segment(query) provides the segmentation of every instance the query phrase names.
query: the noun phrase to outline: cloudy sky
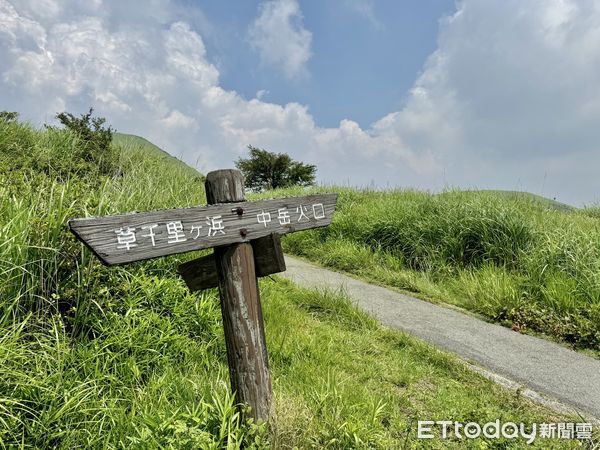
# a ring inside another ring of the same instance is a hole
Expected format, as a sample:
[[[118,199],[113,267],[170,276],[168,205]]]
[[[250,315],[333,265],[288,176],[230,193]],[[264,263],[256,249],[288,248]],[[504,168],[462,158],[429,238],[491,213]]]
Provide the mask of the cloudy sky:
[[[141,135],[203,172],[232,166],[235,159],[246,154],[248,143],[318,165],[318,181],[362,186],[423,188],[435,191],[454,187],[527,190],[578,205],[600,201],[600,2],[581,0],[428,0],[398,1],[341,0],[324,2],[289,0],[202,2],[191,0],[87,0],[0,0],[0,110],[15,110],[36,126],[51,121],[59,110],[81,114],[91,106],[119,131]]]

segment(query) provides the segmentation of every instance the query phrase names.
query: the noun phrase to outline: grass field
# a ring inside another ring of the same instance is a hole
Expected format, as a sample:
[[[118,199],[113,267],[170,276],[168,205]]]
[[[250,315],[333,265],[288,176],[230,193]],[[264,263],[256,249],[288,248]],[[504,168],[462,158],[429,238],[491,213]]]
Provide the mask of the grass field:
[[[426,299],[453,304],[480,314],[491,320],[525,331],[542,333],[580,349],[587,349],[594,353],[600,349],[600,215],[597,208],[576,209],[550,200],[525,194],[491,191],[451,191],[436,195],[408,190],[377,192],[344,188],[317,188],[316,191],[340,191],[337,211],[332,225],[326,229],[292,234],[284,239],[286,251],[305,257],[329,267],[355,274],[366,279],[414,293]],[[288,190],[269,195],[291,195],[299,190]]]
[[[278,448],[522,448],[524,441],[482,440],[417,441],[416,420],[430,420],[544,422],[567,420],[526,400],[517,392],[508,392],[466,369],[454,358],[402,334],[386,330],[338,296],[300,289],[278,278],[260,281],[277,412],[271,427],[241,422],[229,391],[225,349],[217,292],[190,294],[176,273],[177,264],[198,254],[170,257],[122,267],[104,268],[67,230],[66,221],[74,217],[195,205],[204,202],[203,177],[172,159],[138,146],[135,142],[123,142],[104,158],[89,160],[76,135],[61,130],[38,131],[17,123],[0,123],[0,448]],[[372,260],[386,261],[385,271],[396,267],[418,286],[431,286],[421,267],[405,272],[409,259],[400,259],[382,251],[372,240],[360,246],[353,241],[364,197],[376,205],[383,196],[345,191],[342,196],[341,211],[331,231],[312,232],[287,241],[287,247],[298,252],[313,242],[318,250],[330,246],[340,268],[358,268]],[[533,448],[580,448],[575,442],[539,440]],[[576,216],[582,224],[592,223],[590,218]],[[447,266],[464,278],[468,272]],[[419,193],[405,194],[418,200]]]

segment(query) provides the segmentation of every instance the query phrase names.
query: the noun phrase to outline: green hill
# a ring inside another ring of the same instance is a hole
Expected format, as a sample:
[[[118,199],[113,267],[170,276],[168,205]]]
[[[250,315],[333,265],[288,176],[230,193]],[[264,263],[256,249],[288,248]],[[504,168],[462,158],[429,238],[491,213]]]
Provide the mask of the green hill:
[[[539,205],[551,209],[564,212],[569,212],[578,208],[539,195],[521,191],[499,190],[468,190],[466,191],[456,191],[462,193],[459,195],[468,195],[468,193],[472,193],[475,195],[483,194],[492,197],[501,197],[518,202],[525,203],[530,203],[534,205]],[[439,194],[440,196],[451,195],[452,191]]]
[[[144,148],[148,157],[160,161],[161,164],[171,164],[180,165],[183,170],[189,171],[192,176],[202,175],[196,170],[177,158],[171,155],[146,139],[142,137],[130,134],[119,133],[115,133],[113,137],[113,141],[115,145],[124,147],[125,149],[132,148]]]
[[[0,433],[0,448],[155,448],[176,449],[221,448],[377,448],[420,447],[414,422],[442,418],[485,423],[497,420],[530,423],[572,421],[548,411],[472,372],[454,358],[405,335],[386,330],[337,294],[302,290],[281,279],[263,279],[260,283],[277,414],[270,427],[241,421],[230,390],[218,295],[215,289],[191,295],[176,272],[177,265],[199,253],[172,256],[120,267],[105,267],[67,231],[69,218],[198,205],[205,200],[201,175],[136,138],[118,137],[112,149],[92,154],[80,137],[64,130],[37,130],[19,123],[0,122]],[[363,194],[346,191],[333,234],[351,230],[353,202]],[[427,442],[427,448],[464,448],[464,442],[437,439]],[[544,440],[534,447],[571,448],[569,442]],[[498,442],[504,448],[520,448],[523,442]],[[303,234],[304,238],[321,239],[318,234]],[[481,448],[494,442],[473,442]]]
[[[118,132],[113,134],[113,143],[117,145],[134,146],[138,146],[147,148],[151,152],[153,152],[149,154],[154,157],[163,158],[175,158],[157,146],[146,139],[136,135],[131,134],[119,133]]]

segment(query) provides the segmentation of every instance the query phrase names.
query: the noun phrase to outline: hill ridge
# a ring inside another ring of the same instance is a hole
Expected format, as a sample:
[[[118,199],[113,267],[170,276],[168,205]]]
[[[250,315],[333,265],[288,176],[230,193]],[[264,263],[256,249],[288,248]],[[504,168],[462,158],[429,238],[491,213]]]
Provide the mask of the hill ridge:
[[[153,153],[154,156],[160,159],[167,159],[176,164],[184,166],[196,175],[205,176],[202,173],[182,160],[164,150],[149,140],[141,136],[129,133],[115,132],[113,135],[113,143],[117,145],[126,146],[131,145],[146,148]]]

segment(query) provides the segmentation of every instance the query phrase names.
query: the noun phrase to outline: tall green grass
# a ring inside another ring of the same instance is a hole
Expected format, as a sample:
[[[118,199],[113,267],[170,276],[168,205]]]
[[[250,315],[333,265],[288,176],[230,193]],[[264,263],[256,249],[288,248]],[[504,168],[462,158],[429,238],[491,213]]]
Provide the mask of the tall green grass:
[[[555,414],[531,404],[517,393],[508,393],[465,368],[451,357],[399,333],[385,330],[339,295],[301,290],[282,280],[263,280],[261,286],[277,413],[270,427],[242,421],[230,390],[218,296],[214,290],[191,295],[176,273],[177,263],[198,255],[174,256],[121,267],[105,268],[69,233],[66,225],[68,218],[142,210],[190,206],[204,202],[202,177],[181,164],[133,144],[118,145],[102,162],[102,171],[84,159],[76,135],[55,130],[41,132],[22,124],[0,123],[0,304],[0,448],[167,448],[186,449],[209,448],[463,448],[468,443],[456,441],[421,442],[416,439],[415,420],[437,418],[538,422],[562,419]],[[522,442],[481,440],[468,444],[475,448],[487,447],[518,448]],[[323,243],[327,236],[322,232],[302,237]],[[555,441],[556,447],[575,448],[575,443]],[[344,234],[343,228],[333,227],[334,232]]]
[[[213,293],[192,297],[174,275],[173,257],[127,268],[108,269],[100,265],[68,232],[66,222],[74,217],[199,204],[204,201],[202,177],[176,165],[166,165],[156,158],[147,158],[143,147],[114,147],[102,162],[87,163],[75,134],[57,130],[38,131],[21,124],[0,124],[0,152],[3,162],[0,179],[0,447],[54,448],[127,447],[138,444],[154,448],[239,447],[261,441],[261,429],[241,421],[228,388],[220,335],[219,309]]]
[[[453,191],[438,195],[405,190],[384,192],[363,191],[350,189],[332,189],[340,192],[337,211],[331,226],[325,229],[290,235],[284,241],[287,251],[318,261],[326,265],[351,272],[388,285],[419,293],[431,299],[456,304],[508,325],[518,325],[521,329],[544,333],[580,348],[600,350],[600,222],[594,208],[580,210],[554,207],[533,197],[500,195],[494,191],[469,192]]]

